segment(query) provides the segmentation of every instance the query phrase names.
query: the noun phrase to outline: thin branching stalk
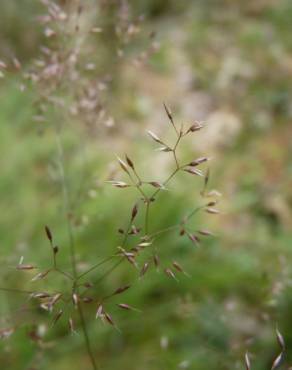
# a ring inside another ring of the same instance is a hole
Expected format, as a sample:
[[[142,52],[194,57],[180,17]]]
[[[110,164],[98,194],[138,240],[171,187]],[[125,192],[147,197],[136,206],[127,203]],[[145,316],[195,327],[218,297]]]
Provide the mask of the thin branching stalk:
[[[64,162],[63,147],[59,131],[57,134],[57,139],[59,154],[59,163],[61,178],[65,211],[66,213],[67,227],[69,239],[69,243],[71,259],[71,263],[74,281],[73,280],[72,295],[73,296],[76,294],[78,298],[78,293],[77,279],[78,279],[76,262],[75,245],[74,236],[71,222],[68,216],[69,214],[70,208],[68,191],[68,187],[65,174],[64,166]],[[93,368],[94,370],[98,369],[93,353],[92,348],[82,307],[82,303],[78,300],[77,304],[79,316],[84,338],[85,342],[86,349]]]

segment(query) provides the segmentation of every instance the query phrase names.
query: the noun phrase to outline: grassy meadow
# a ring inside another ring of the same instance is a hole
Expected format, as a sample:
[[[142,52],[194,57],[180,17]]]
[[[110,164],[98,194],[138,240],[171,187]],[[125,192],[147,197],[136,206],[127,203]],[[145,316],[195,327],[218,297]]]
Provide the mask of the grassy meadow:
[[[31,282],[37,272],[50,268],[53,256],[43,227],[49,225],[58,248],[57,261],[64,271],[70,271],[70,227],[73,233],[78,274],[117,252],[124,236],[118,232],[119,227],[126,230],[133,205],[139,200],[139,211],[134,224],[143,228],[144,212],[140,194],[133,188],[118,189],[110,185],[109,180],[129,181],[115,158],[129,155],[144,181],[164,182],[174,168],[171,153],[156,151],[158,146],[146,132],[151,130],[169,143],[175,143],[175,133],[164,111],[163,101],[170,107],[176,123],[186,128],[196,121],[205,121],[204,129],[187,136],[177,153],[182,162],[204,156],[212,159],[200,166],[204,174],[210,168],[209,190],[215,189],[222,194],[216,207],[221,214],[197,213],[189,225],[190,231],[208,229],[214,234],[194,243],[177,229],[157,235],[155,246],[161,262],[157,269],[152,262],[144,277],[126,260],[100,280],[116,262],[110,259],[80,281],[90,282],[89,295],[104,298],[120,286],[130,284],[131,288],[109,300],[107,306],[115,325],[96,319],[97,302],[83,305],[94,355],[101,370],[245,369],[244,356],[248,350],[253,370],[269,370],[280,351],[275,332],[276,326],[285,339],[286,349],[283,361],[279,368],[289,370],[292,366],[292,107],[291,101],[292,53],[292,2],[287,0],[154,1],[100,2],[101,10],[90,13],[95,2],[87,0],[80,16],[81,32],[89,23],[101,28],[87,46],[79,40],[80,58],[89,57],[81,79],[74,79],[75,70],[64,70],[65,80],[35,82],[22,77],[36,68],[42,69],[39,53],[42,46],[55,41],[35,19],[46,10],[37,0],[3,0],[3,11],[0,15],[0,59],[7,66],[0,68],[0,190],[1,202],[0,225],[1,244],[0,263],[0,362],[3,369],[19,370],[48,369],[63,370],[91,369],[76,309],[70,299],[62,305],[63,316],[52,326],[53,316],[22,291],[70,290],[69,282],[61,274]],[[160,193],[149,212],[149,234],[179,223],[191,211],[203,203],[200,193],[204,185],[204,178],[181,171]],[[129,29],[126,25],[126,39],[117,38],[116,16],[122,31],[125,20],[140,19]],[[176,260],[188,274],[176,271],[174,279],[163,271]],[[152,258],[152,250],[146,248],[138,259],[139,270],[147,258]],[[16,270],[22,255],[26,264],[37,266],[38,270]],[[95,98],[102,107],[92,113],[88,106]],[[75,333],[68,330],[68,319],[76,316]],[[49,108],[43,109],[49,89],[54,95]],[[116,304],[126,303],[138,310],[121,310]],[[68,1],[59,1],[61,8],[73,12]],[[97,76],[98,94],[89,89]],[[65,36],[64,49],[73,47]],[[76,114],[74,105],[77,98],[80,110]],[[139,235],[130,238],[131,243],[138,242]],[[147,186],[147,195],[153,193],[153,187]],[[87,100],[81,95],[88,88]]]

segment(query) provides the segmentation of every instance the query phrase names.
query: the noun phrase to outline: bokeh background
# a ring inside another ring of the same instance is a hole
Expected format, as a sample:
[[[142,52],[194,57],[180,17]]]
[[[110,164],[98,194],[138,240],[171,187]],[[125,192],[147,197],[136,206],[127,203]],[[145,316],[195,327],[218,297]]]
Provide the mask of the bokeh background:
[[[46,283],[58,289],[66,284],[62,278],[41,282],[31,282],[32,273],[14,270],[21,256],[44,271],[50,263],[50,249],[44,233],[44,225],[50,225],[59,246],[61,265],[69,270],[68,239],[59,169],[60,141],[63,147],[63,158],[70,203],[70,219],[73,224],[79,269],[84,270],[114,251],[121,239],[116,229],[125,225],[137,196],[133,191],[112,188],[104,182],[112,178],[125,180],[114,156],[128,154],[144,177],[158,182],[166,177],[172,166],[168,153],[159,153],[145,132],[149,129],[170,140],[173,134],[163,108],[163,101],[170,105],[177,123],[188,125],[197,120],[207,122],[204,130],[194,134],[182,148],[181,156],[211,156],[210,188],[220,191],[219,215],[200,214],[193,221],[193,227],[211,229],[216,236],[205,239],[197,246],[173,233],[159,238],[160,257],[164,264],[176,259],[192,277],[180,275],[178,283],[152,267],[141,280],[130,265],[124,263],[100,285],[96,293],[104,295],[128,281],[134,285],[120,298],[142,312],[122,312],[112,304],[109,309],[121,332],[94,319],[96,307],[87,306],[86,313],[95,354],[103,369],[176,370],[244,369],[244,352],[249,351],[253,370],[268,369],[279,350],[275,335],[277,325],[285,338],[288,350],[282,368],[289,369],[292,364],[292,295],[291,291],[292,231],[292,106],[291,101],[292,53],[292,2],[288,0],[181,0],[85,1],[80,4],[68,1],[58,2],[66,14],[71,14],[70,22],[62,18],[52,25],[46,23],[47,6],[36,0],[2,0],[0,19],[0,148],[1,177],[0,182],[1,288],[29,289]],[[70,335],[65,317],[51,329],[51,319],[44,310],[18,310],[25,304],[30,304],[27,297],[17,293],[0,291],[1,329],[18,328],[7,338],[2,338],[0,358],[3,369],[90,369],[81,334]],[[201,179],[182,174],[170,186],[170,191],[163,193],[150,218],[150,229],[157,230],[179,222],[188,211],[200,203]],[[77,58],[43,77],[47,48],[66,52],[78,48]],[[44,338],[41,346],[33,340],[32,327]],[[88,277],[94,285],[102,272],[102,268]]]

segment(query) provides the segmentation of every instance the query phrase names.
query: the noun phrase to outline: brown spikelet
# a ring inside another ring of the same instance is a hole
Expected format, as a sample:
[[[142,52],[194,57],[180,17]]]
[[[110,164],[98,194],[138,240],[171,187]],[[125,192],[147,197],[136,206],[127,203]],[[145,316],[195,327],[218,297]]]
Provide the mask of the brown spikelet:
[[[45,229],[46,235],[51,244],[52,244],[53,240],[53,237],[51,232],[48,226],[45,226]]]
[[[203,177],[203,175],[202,171],[201,171],[197,169],[184,169],[184,171],[193,175],[195,175]]]
[[[198,233],[204,236],[213,236],[213,235],[210,231],[203,229],[205,230],[198,230]]]
[[[205,175],[204,182],[204,191],[207,187],[209,182],[210,175],[210,171],[209,168],[208,168]]]
[[[63,314],[63,310],[61,308],[54,317],[52,323],[52,325],[55,325],[59,319],[60,319]]]
[[[105,312],[104,315],[104,316],[106,320],[110,325],[115,326],[114,322],[110,314],[109,314]]]
[[[139,310],[127,304],[123,303],[120,303],[116,305],[118,306],[118,307],[124,310],[126,310],[139,311]]]
[[[164,185],[162,183],[154,181],[149,182],[147,183],[153,186],[153,187],[161,189],[165,189]]]
[[[153,257],[154,264],[156,268],[160,265],[160,261],[158,256],[156,253]]]
[[[166,268],[164,271],[167,276],[172,278],[177,281],[177,279],[174,273],[170,268]]]
[[[199,158],[198,158],[195,160],[189,163],[188,165],[192,167],[194,166],[198,166],[200,164],[205,162],[209,160],[209,158],[207,157],[201,157]]]
[[[124,292],[130,288],[130,285],[124,285],[126,286],[122,286],[115,290],[113,294],[114,295],[120,294]]]
[[[35,281],[40,280],[45,278],[51,270],[47,270],[43,272],[41,272],[39,273],[32,278],[31,281]]]
[[[127,304],[121,303],[116,305],[118,306],[118,307],[123,309],[126,310],[131,310],[131,307]]]
[[[31,270],[36,268],[36,267],[30,264],[20,264],[15,267],[19,270]]]
[[[203,124],[199,122],[195,122],[195,123],[191,125],[187,131],[187,133],[194,132],[201,130],[203,128]]]
[[[130,168],[131,167],[134,171],[135,166],[134,168],[134,164],[132,160],[126,155],[126,157],[125,155],[126,161]]]
[[[131,216],[131,220],[133,221],[137,215],[138,211],[138,207],[137,204],[135,204],[132,210]]]
[[[148,270],[150,265],[149,262],[145,262],[143,265],[143,266],[140,272],[140,277],[144,276]]]
[[[165,103],[163,103],[164,108],[167,115],[167,116],[172,123],[173,123],[173,118],[171,110],[169,109]]]
[[[58,293],[54,295],[50,303],[52,306],[61,298],[62,294],[60,293]]]
[[[128,174],[129,174],[129,171],[126,164],[121,158],[117,157],[119,163],[121,168]]]
[[[185,234],[185,229],[181,228],[183,229],[180,229],[179,235],[182,236]]]
[[[187,234],[189,238],[194,244],[198,244],[200,241],[200,240],[196,235],[191,233],[187,233]]]
[[[180,272],[183,272],[183,270],[179,263],[175,261],[173,261],[172,264],[175,269]]]
[[[48,298],[52,296],[48,293],[44,292],[36,292],[31,294],[31,298],[40,299]]]

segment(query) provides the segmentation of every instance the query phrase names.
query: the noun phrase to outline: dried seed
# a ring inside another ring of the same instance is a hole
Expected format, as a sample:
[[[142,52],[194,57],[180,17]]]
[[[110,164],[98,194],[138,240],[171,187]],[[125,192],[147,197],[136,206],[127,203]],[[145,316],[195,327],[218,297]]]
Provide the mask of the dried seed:
[[[121,303],[116,305],[118,306],[118,307],[125,310],[131,310],[139,312],[141,311],[133,307],[128,305],[129,304]]]
[[[196,166],[209,160],[209,158],[207,157],[201,157],[193,161],[188,164],[190,166]]]
[[[201,241],[200,240],[195,234],[187,233],[188,236],[190,240],[196,244],[197,244]]]
[[[153,244],[151,243],[153,242],[142,242],[140,243],[136,246],[143,248],[147,247]]]
[[[155,141],[163,145],[165,144],[161,141],[161,140],[156,134],[149,130],[150,131],[147,131],[151,138]]]
[[[182,268],[179,264],[178,262],[174,261],[173,260],[172,264],[175,269],[180,272],[184,272]]]
[[[57,293],[59,294],[54,295],[50,303],[52,305],[53,305],[61,298],[62,294],[61,293]]]
[[[131,217],[132,222],[135,218],[138,212],[138,208],[137,204],[135,204],[132,210]]]
[[[158,267],[160,265],[160,261],[158,255],[155,254],[153,257],[153,260],[156,267]]]
[[[199,122],[196,122],[192,125],[191,125],[187,132],[188,133],[197,131],[203,128],[203,124]]]
[[[35,281],[45,278],[47,275],[51,270],[46,270],[48,271],[41,272],[34,276],[31,280],[31,281]]]
[[[246,370],[251,370],[251,366],[249,357],[247,352],[246,351],[245,358],[245,362]]]
[[[48,298],[52,296],[48,293],[44,292],[35,292],[37,293],[32,293],[30,297],[33,298],[41,299],[46,298]]]
[[[121,303],[116,305],[121,308],[126,310],[130,310],[132,308],[127,304]]]
[[[120,188],[124,188],[132,186],[124,182],[120,181],[108,181],[108,183],[110,183],[114,186]]]
[[[119,163],[122,169],[128,174],[129,174],[129,171],[126,164],[121,158],[117,157]]]
[[[278,342],[283,352],[285,348],[285,343],[284,339],[282,335],[279,331],[280,330],[276,329],[276,333]]]
[[[179,233],[180,236],[183,236],[185,233],[185,229],[181,229]]]
[[[212,236],[213,235],[210,231],[206,230],[198,230],[198,233],[204,236]]]
[[[149,262],[145,262],[140,272],[140,277],[144,276],[148,269],[150,265]]]
[[[134,170],[134,164],[132,160],[126,155],[125,158],[126,156],[126,161],[129,166]]]
[[[172,123],[173,123],[173,119],[171,110],[167,107],[165,103],[163,103],[165,111],[167,115],[167,116]]]
[[[31,270],[36,268],[35,266],[28,264],[20,264],[15,267],[19,270]]]
[[[113,295],[115,295],[120,294],[124,292],[130,288],[130,285],[126,285],[121,287],[120,287],[114,291]]]
[[[208,168],[205,175],[204,182],[204,188],[205,190],[207,186],[209,181],[210,176],[210,172],[209,168]]]
[[[177,281],[178,281],[174,273],[170,268],[166,268],[164,271],[166,275],[172,278]]]
[[[57,313],[53,319],[52,325],[55,325],[58,320],[59,320],[63,313],[63,311],[61,308],[58,313]]]
[[[165,146],[158,148],[157,151],[164,152],[172,152],[173,151],[170,147],[166,146]]]
[[[82,300],[84,303],[92,303],[93,302],[93,298],[89,297],[83,297]]]
[[[110,314],[109,316],[109,314],[105,312],[104,315],[104,316],[106,320],[110,325],[115,326],[115,325],[111,316]]]
[[[165,189],[164,185],[162,183],[153,181],[154,182],[149,182],[147,183],[153,186],[153,187],[161,189]]]
[[[220,213],[219,210],[212,208],[207,208],[206,211],[207,213],[212,214],[219,214]]]
[[[200,176],[204,176],[203,175],[202,171],[201,171],[197,169],[184,169],[184,171],[194,175]]]
[[[283,352],[281,352],[276,358],[273,362],[271,369],[272,370],[276,369],[280,364],[282,360],[283,354]]]
[[[104,316],[103,311],[104,313],[103,306],[101,305],[102,304],[98,305],[96,313],[96,318],[102,318]]]
[[[79,298],[77,294],[75,293],[73,293],[72,296],[72,300],[74,305],[77,306],[79,301]]]
[[[47,237],[51,244],[53,242],[53,238],[52,233],[47,225],[46,227],[45,225],[45,230]]]
[[[74,326],[74,322],[72,318],[71,317],[68,319],[68,323],[69,329],[72,334],[75,333]]]

